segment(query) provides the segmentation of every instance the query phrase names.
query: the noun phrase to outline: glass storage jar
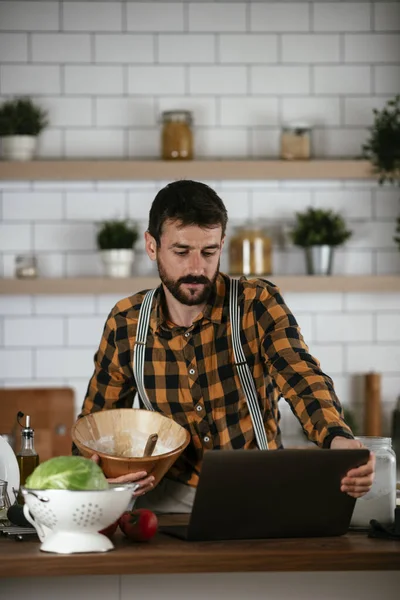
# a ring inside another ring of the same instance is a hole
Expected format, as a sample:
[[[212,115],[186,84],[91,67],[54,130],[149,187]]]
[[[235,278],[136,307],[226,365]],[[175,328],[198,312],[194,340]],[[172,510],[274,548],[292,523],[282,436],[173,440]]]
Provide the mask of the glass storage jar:
[[[303,160],[310,159],[311,155],[311,127],[305,123],[291,123],[283,126],[281,133],[281,158],[287,160]]]
[[[254,276],[268,275],[272,273],[272,246],[270,237],[263,232],[262,228],[251,226],[239,227],[231,238],[229,245],[229,272],[233,275],[256,275]]]
[[[32,279],[37,277],[38,275],[37,260],[35,256],[31,255],[17,255],[15,259],[15,274],[17,278],[26,279]]]
[[[192,113],[188,111],[180,111],[166,111],[162,113],[162,158],[165,160],[189,160],[193,159],[193,138],[191,126],[193,121]]]
[[[396,457],[391,444],[391,438],[385,437],[373,437],[366,436],[357,438],[364,446],[374,453],[376,460],[376,467],[375,478],[371,490],[365,495],[357,499],[351,521],[351,526],[361,528],[369,528],[370,520],[375,518],[380,524],[389,525],[393,523],[394,519],[396,503]]]

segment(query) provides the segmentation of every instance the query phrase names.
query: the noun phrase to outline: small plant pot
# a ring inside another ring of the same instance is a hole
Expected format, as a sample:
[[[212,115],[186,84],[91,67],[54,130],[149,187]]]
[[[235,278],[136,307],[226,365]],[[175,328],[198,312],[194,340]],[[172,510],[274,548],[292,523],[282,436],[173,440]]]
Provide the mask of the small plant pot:
[[[37,138],[36,136],[24,136],[6,136],[1,139],[2,156],[3,160],[16,161],[28,161],[33,159],[36,150]]]
[[[114,249],[110,250],[104,250],[100,251],[101,258],[104,266],[104,270],[107,277],[122,278],[130,277],[134,260],[134,251],[130,249]]]
[[[326,276],[332,274],[333,263],[334,247],[327,245],[316,245],[316,246],[305,247],[306,269],[308,275],[313,275]]]

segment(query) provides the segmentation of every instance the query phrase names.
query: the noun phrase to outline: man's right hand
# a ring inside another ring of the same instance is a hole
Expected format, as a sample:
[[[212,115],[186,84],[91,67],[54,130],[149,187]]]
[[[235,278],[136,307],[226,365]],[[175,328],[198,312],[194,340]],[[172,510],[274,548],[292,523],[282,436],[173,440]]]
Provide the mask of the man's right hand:
[[[131,473],[114,478],[106,479],[110,483],[119,483],[121,484],[137,482],[139,486],[133,494],[134,497],[138,497],[143,495],[153,489],[155,480],[154,476],[150,475],[148,476],[146,471],[139,471],[141,472]],[[94,453],[90,459],[99,464],[100,460],[99,456]]]

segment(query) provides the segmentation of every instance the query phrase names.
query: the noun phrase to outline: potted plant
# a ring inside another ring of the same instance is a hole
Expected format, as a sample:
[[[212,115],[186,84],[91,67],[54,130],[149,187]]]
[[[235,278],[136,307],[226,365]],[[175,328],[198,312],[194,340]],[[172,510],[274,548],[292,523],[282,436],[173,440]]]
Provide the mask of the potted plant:
[[[397,96],[386,103],[385,107],[380,111],[376,109],[373,110],[374,118],[374,123],[369,129],[370,133],[370,137],[362,147],[364,156],[369,159],[372,163],[374,170],[379,175],[379,183],[382,185],[387,182],[393,185],[400,185],[400,95]],[[400,235],[400,215],[397,221],[397,231]],[[394,241],[398,243],[400,251],[400,237],[394,237]]]
[[[106,275],[110,277],[129,277],[134,259],[134,246],[138,238],[138,230],[136,224],[126,219],[122,220],[115,219],[102,222],[101,226],[97,234],[97,245],[100,251]]]
[[[2,155],[5,160],[27,161],[32,159],[36,149],[37,137],[40,133],[48,124],[47,117],[47,112],[42,109],[28,97],[26,98],[16,98],[4,101],[0,106],[0,136],[2,139]]]
[[[352,232],[346,228],[345,221],[341,215],[330,210],[316,209],[310,207],[307,211],[300,213],[296,213],[296,224],[291,233],[292,240],[295,245],[302,247],[305,251],[307,274],[314,275],[329,275],[332,273],[334,248],[346,242],[351,237]]]

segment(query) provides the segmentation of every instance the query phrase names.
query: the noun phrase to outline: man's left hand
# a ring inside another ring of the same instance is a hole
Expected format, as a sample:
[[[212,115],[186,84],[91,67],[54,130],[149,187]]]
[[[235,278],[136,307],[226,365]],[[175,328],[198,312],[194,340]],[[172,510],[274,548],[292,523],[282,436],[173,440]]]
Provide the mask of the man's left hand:
[[[355,498],[359,498],[369,492],[372,486],[375,474],[375,455],[370,451],[370,458],[366,464],[350,470],[342,480],[341,483],[341,491],[345,492],[349,495]],[[359,440],[349,439],[339,436],[333,438],[330,447],[332,449],[355,449],[364,447]]]

